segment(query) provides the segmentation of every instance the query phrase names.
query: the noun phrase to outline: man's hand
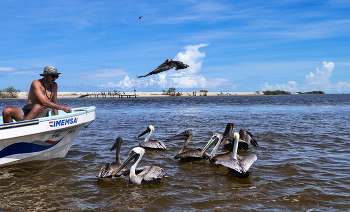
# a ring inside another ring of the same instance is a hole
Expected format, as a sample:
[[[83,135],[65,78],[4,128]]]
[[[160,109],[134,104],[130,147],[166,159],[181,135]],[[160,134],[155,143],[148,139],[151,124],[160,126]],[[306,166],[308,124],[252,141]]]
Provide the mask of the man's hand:
[[[73,112],[72,111],[72,107],[65,107],[64,105],[63,111],[67,113]]]

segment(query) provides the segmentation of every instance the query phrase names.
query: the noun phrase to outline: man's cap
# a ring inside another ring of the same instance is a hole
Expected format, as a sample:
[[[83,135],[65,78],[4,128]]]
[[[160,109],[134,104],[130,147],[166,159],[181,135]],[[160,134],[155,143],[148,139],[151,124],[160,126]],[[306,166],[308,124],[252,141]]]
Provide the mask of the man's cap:
[[[52,66],[46,66],[43,71],[43,74],[40,74],[41,76],[55,74],[53,75],[58,75],[62,73],[58,73],[56,68]]]

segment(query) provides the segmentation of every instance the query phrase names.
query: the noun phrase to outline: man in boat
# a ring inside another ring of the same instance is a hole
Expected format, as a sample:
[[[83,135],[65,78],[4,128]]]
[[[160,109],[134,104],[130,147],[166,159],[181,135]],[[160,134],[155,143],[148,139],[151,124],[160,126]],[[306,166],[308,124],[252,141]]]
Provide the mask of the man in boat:
[[[52,66],[46,66],[43,71],[43,74],[39,74],[44,77],[42,79],[34,80],[31,85],[28,97],[28,103],[22,109],[14,107],[7,107],[3,110],[2,114],[3,118],[3,123],[8,123],[13,122],[13,119],[17,121],[29,120],[42,117],[48,116],[51,108],[53,111],[54,115],[58,115],[58,110],[62,110],[67,113],[71,113],[72,107],[68,107],[57,104],[57,91],[58,87],[55,81],[61,73],[57,73],[57,69]]]

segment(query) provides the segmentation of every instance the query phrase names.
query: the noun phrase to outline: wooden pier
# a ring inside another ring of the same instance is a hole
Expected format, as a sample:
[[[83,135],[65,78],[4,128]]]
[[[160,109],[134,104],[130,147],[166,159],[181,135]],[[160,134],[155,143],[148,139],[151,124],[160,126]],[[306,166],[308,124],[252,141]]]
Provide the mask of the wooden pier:
[[[135,98],[137,97],[136,93],[134,94],[125,94],[125,92],[118,92],[114,91],[116,92],[108,92],[92,93],[88,93],[84,95],[79,96],[78,98],[110,98],[122,98],[124,97],[129,98],[133,97]]]

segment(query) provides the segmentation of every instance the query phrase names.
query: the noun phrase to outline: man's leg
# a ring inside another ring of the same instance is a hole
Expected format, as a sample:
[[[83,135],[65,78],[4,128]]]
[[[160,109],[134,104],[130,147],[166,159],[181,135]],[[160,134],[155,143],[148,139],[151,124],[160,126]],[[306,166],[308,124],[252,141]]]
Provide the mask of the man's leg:
[[[23,115],[21,109],[14,107],[6,107],[2,112],[3,119],[3,123],[9,123],[13,122],[13,118],[16,121],[22,121],[23,119]]]
[[[46,111],[41,105],[37,104],[35,104],[32,109],[27,115],[24,119],[25,120],[29,120],[37,118],[40,118],[44,116],[46,112]]]

